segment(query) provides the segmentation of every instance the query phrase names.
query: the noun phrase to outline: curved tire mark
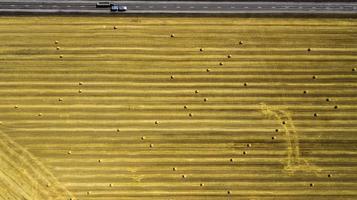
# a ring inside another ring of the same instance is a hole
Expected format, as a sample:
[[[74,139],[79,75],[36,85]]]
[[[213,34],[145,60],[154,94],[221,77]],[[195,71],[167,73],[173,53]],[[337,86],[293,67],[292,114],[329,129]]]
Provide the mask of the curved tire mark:
[[[286,111],[266,105],[264,102],[260,104],[261,109],[260,110],[267,119],[273,119],[277,120],[279,124],[281,124],[285,134],[287,146],[287,156],[286,163],[284,169],[290,173],[294,173],[297,171],[308,171],[317,172],[322,171],[317,167],[308,163],[305,159],[301,158],[300,154],[299,139],[299,135],[297,131],[290,113]],[[285,120],[285,124],[281,123]]]

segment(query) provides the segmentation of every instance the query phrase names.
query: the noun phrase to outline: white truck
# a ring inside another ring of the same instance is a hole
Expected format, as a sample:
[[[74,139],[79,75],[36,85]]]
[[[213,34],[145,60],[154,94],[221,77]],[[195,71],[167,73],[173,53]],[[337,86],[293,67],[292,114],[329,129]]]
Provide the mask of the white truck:
[[[110,9],[112,12],[125,11],[127,10],[127,6],[124,6],[120,5],[117,3],[106,1],[100,1],[96,3],[96,7],[99,8],[109,8],[110,6]]]

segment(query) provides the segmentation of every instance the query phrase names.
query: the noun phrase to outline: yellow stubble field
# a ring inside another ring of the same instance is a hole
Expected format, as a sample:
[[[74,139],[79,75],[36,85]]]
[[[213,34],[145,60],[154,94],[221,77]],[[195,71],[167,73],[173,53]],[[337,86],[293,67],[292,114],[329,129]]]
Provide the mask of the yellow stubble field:
[[[219,199],[357,199],[357,19],[260,18],[140,17],[31,17],[3,17],[0,23],[0,199],[140,199],[179,199],[184,200]]]

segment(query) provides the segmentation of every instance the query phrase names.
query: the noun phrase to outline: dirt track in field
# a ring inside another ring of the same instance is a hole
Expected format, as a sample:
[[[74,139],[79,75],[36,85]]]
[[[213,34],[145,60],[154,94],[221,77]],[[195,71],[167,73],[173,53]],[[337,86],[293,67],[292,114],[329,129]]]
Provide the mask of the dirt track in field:
[[[255,199],[357,199],[357,39],[357,20],[335,19],[166,18],[42,17],[0,17],[0,189],[0,199],[160,199]]]

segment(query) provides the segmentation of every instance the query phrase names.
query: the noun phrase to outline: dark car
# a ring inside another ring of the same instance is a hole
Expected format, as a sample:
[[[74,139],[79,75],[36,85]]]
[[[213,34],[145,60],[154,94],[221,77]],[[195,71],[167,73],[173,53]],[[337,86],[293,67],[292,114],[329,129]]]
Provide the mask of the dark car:
[[[118,4],[112,4],[111,7],[111,11],[113,12],[122,11],[126,11],[127,10],[127,6],[121,6]]]

